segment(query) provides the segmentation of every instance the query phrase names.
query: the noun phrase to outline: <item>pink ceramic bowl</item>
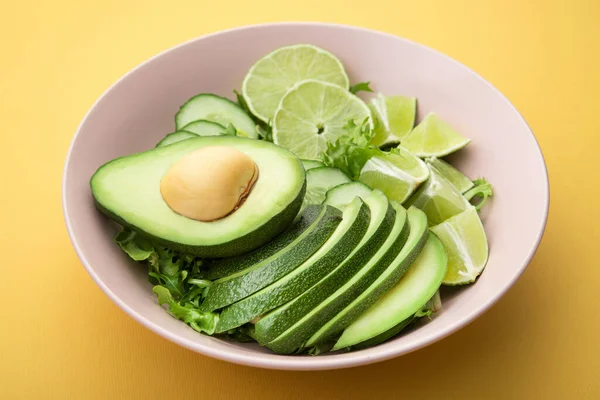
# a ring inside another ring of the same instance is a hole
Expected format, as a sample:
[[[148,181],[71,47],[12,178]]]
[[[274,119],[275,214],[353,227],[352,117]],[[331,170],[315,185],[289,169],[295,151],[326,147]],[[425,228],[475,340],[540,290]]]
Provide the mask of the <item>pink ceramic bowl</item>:
[[[511,103],[494,87],[468,68],[438,52],[401,38],[360,28],[318,23],[280,23],[239,28],[201,37],[164,52],[131,71],[106,91],[86,115],[73,140],[66,162],[63,181],[63,205],[67,227],[76,252],[92,278],[115,303],[139,322],[160,335],[182,346],[209,356],[241,364],[274,369],[305,370],[334,369],[368,364],[402,355],[437,341],[461,328],[488,309],[512,286],[525,269],[540,242],[547,218],[549,199],[548,178],[543,156],[534,136],[525,121]],[[484,176],[493,184],[495,194],[482,216],[490,245],[490,257],[486,269],[476,284],[444,293],[442,311],[430,322],[389,342],[369,349],[348,353],[317,356],[282,356],[273,354],[255,344],[240,344],[198,334],[160,308],[146,278],[146,269],[129,261],[113,241],[115,228],[94,208],[88,182],[93,172],[102,164],[114,158],[150,148],[167,133],[174,130],[174,116],[180,105],[197,92],[212,92],[231,97],[233,89],[239,89],[246,71],[261,56],[280,46],[299,43],[311,43],[330,50],[344,62],[352,82],[371,81],[375,89],[388,94],[400,94],[418,97],[420,117],[432,110],[473,141],[467,148],[456,154],[455,159],[461,168],[472,177]]]

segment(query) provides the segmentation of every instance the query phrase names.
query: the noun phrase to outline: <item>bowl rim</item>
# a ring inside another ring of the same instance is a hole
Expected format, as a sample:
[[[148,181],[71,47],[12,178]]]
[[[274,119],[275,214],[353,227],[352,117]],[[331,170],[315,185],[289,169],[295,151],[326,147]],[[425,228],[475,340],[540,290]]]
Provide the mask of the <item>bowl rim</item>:
[[[326,370],[347,368],[370,364],[394,358],[412,352],[436,342],[463,328],[488,310],[512,287],[528,266],[540,245],[547,223],[550,199],[550,183],[544,156],[538,141],[526,120],[504,94],[489,82],[470,68],[442,52],[419,43],[390,33],[352,25],[323,22],[297,21],[288,21],[245,25],[214,32],[190,39],[160,52],[139,64],[122,76],[106,89],[88,110],[78,126],[72,139],[67,153],[62,176],[62,191],[61,195],[63,214],[69,237],[77,255],[86,270],[93,280],[112,301],[135,320],[150,330],[168,340],[190,350],[218,359],[242,365],[269,369],[286,370]],[[315,26],[351,30],[393,38],[435,54],[465,69],[495,92],[516,114],[523,123],[534,140],[539,158],[543,167],[545,193],[543,207],[543,219],[533,246],[513,277],[502,284],[499,292],[481,304],[466,317],[451,324],[419,340],[417,344],[406,348],[391,348],[376,353],[366,350],[352,353],[338,354],[325,357],[295,357],[270,354],[267,358],[260,357],[260,353],[244,352],[234,349],[230,351],[223,351],[201,343],[179,337],[141,315],[120,299],[100,280],[81,249],[73,231],[66,198],[68,190],[67,177],[74,146],[81,131],[93,110],[113,88],[153,60],[193,42],[210,38],[214,36],[241,31],[276,27],[278,26],[292,26],[310,28]]]

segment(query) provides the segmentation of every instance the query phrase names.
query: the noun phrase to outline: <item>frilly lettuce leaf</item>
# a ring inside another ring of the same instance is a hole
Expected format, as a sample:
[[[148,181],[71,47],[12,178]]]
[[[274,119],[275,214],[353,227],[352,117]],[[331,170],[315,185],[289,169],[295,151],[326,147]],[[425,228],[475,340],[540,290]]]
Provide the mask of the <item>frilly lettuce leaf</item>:
[[[125,253],[129,255],[134,261],[143,261],[148,259],[154,251],[152,244],[147,240],[134,231],[125,228],[119,232],[115,238],[115,241]]]
[[[176,318],[183,321],[195,330],[199,332],[203,332],[211,335],[215,333],[216,328],[219,318],[219,314],[211,312],[200,312],[195,305],[189,302],[182,305],[175,301],[169,289],[163,286],[155,286],[152,291],[157,295],[159,305],[168,305],[168,312]]]
[[[366,118],[359,126],[352,119],[344,128],[346,133],[337,138],[334,142],[327,143],[327,148],[324,155],[324,161],[328,166],[340,169],[352,179],[356,180],[360,174],[361,170],[367,161],[375,154],[380,151],[377,147],[369,145],[373,134]]]

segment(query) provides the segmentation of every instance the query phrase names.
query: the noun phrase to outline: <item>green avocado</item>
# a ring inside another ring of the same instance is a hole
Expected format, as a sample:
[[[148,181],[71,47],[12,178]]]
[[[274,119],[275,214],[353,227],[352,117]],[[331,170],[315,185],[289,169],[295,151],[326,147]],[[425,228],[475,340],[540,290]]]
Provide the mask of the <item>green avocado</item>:
[[[256,325],[256,335],[259,342],[276,352],[289,354],[302,345],[322,325],[317,322],[324,318],[324,323],[337,312],[320,312],[321,307],[326,307],[331,295],[332,302],[337,303],[334,299],[342,295],[338,290],[345,292],[346,283],[352,284],[352,278],[367,265],[367,270],[374,266],[370,261],[376,254],[381,254],[380,250],[396,224],[396,212],[384,194],[376,189],[365,201],[371,210],[371,219],[368,230],[358,246],[334,270],[304,293],[288,303],[272,311],[259,320]],[[405,220],[405,214],[401,216],[400,229],[397,229],[396,236],[400,236]],[[374,264],[379,265],[378,261],[384,255],[380,255]],[[399,238],[399,248],[404,242]],[[404,240],[409,232],[405,231]],[[397,253],[401,250],[396,248]]]
[[[269,242],[289,226],[298,214],[305,194],[306,182],[304,167],[299,159],[288,151],[269,142],[231,136],[208,136],[188,139],[170,145],[115,159],[101,166],[91,178],[90,185],[97,208],[110,218],[154,241],[178,251],[206,258],[221,258],[244,254]],[[160,190],[161,179],[173,164],[191,152],[209,146],[230,146],[248,155],[255,163],[258,169],[258,179],[243,204],[232,213],[216,221],[204,222],[188,218],[173,211],[163,199]]]
[[[223,332],[242,325],[267,312],[298,297],[339,265],[358,244],[367,232],[370,220],[370,209],[358,196],[344,209],[342,221],[327,241],[309,259],[282,278],[257,292],[227,307],[222,310],[216,332]]]

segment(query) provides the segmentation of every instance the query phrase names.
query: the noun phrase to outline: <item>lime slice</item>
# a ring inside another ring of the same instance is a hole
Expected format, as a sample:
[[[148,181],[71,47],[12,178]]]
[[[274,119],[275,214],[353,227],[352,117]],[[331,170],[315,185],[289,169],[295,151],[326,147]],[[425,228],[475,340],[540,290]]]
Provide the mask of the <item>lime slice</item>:
[[[406,150],[399,146],[389,153],[381,152],[381,154],[371,157],[365,164],[360,173],[359,180],[374,189],[378,189],[385,193],[389,199],[402,203],[410,196],[421,183],[427,180],[429,172],[424,162]]]
[[[383,147],[399,143],[410,133],[414,126],[416,113],[416,98],[400,96],[386,96],[379,93],[369,103],[375,122],[375,135],[371,141],[375,146]]]
[[[322,161],[327,142],[332,142],[346,132],[345,128],[350,120],[354,121],[357,125],[368,119],[372,127],[370,110],[363,101],[343,87],[332,84],[311,79],[299,82],[291,88],[283,98],[275,114],[273,121],[273,135],[274,143],[286,148],[296,154],[299,158],[317,160]]]
[[[280,48],[263,57],[251,67],[242,84],[242,93],[249,109],[256,117],[267,123],[273,118],[281,100],[290,88],[300,81],[308,79],[313,79],[335,84],[347,90],[349,86],[349,79],[340,60],[330,53],[313,45],[299,44]]]
[[[440,238],[445,247],[448,255],[448,268],[443,283],[447,285],[457,285],[466,284],[474,281],[482,272],[487,262],[488,256],[488,244],[484,229],[478,214],[475,208],[472,207],[465,211],[430,229]]]
[[[403,139],[402,145],[411,152],[420,157],[430,157],[434,156],[439,157],[445,156],[466,146],[471,140],[464,137],[439,118],[436,113],[430,113]]]
[[[426,162],[436,168],[438,172],[454,185],[461,193],[465,193],[474,186],[474,183],[466,176],[457,169],[450,164],[441,159],[435,157],[431,157],[426,160]]]
[[[416,191],[412,197],[407,200],[405,207],[414,206],[424,211],[427,216],[429,226],[437,225],[458,214],[471,208],[471,205],[455,186],[443,176],[436,168],[429,165],[429,179]]]

